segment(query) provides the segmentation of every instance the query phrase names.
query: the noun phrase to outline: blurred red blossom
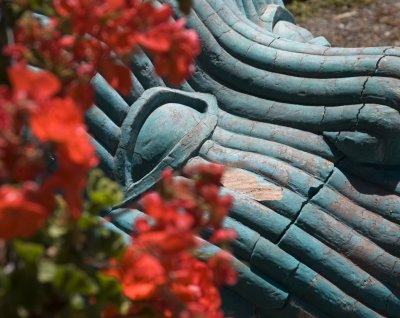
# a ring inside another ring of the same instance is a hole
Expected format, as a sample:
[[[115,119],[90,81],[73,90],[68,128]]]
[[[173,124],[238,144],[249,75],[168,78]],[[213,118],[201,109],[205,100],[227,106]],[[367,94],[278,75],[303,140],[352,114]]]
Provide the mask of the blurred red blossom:
[[[214,187],[218,194],[223,171],[223,167],[212,164],[199,166],[191,172],[192,179],[174,177],[170,169],[164,171],[162,179],[156,192],[151,192],[145,195],[140,202],[144,210],[149,217],[138,219],[135,223],[131,246],[126,250],[121,263],[108,272],[123,281],[123,288],[125,295],[133,300],[140,298],[147,300],[149,311],[160,317],[224,317],[220,308],[221,302],[218,287],[226,284],[231,285],[236,282],[236,273],[232,266],[232,256],[226,252],[221,252],[209,257],[206,262],[201,261],[191,252],[201,247],[196,236],[206,229],[216,230],[213,236],[214,243],[226,242],[236,237],[234,230],[222,228],[222,219],[228,212],[232,199],[228,196],[219,196],[225,203],[217,208],[203,209],[209,205],[208,198],[204,196],[204,189]],[[147,273],[153,273],[154,281],[148,278]],[[145,262],[147,267],[144,271],[142,267]]]
[[[31,8],[32,2],[19,1],[16,5],[22,8],[13,31],[14,41],[2,50],[11,61],[0,89],[0,239],[30,238],[43,228],[47,221],[62,210],[67,220],[62,219],[58,227],[45,240],[60,239],[57,244],[68,244],[68,238],[84,246],[87,239],[85,230],[94,224],[93,220],[81,221],[89,203],[84,197],[89,171],[99,163],[84,121],[85,113],[94,103],[94,90],[91,81],[98,71],[112,87],[125,96],[132,91],[132,75],[128,65],[131,57],[140,47],[151,57],[157,74],[164,77],[173,85],[179,85],[192,74],[194,60],[200,52],[200,42],[197,34],[192,30],[185,29],[185,19],[174,20],[171,5],[158,5],[151,1],[131,0],[54,0],[46,3],[49,15],[45,22],[41,21]],[[232,267],[232,257],[226,252],[218,253],[206,259],[199,260],[199,237],[206,231],[212,231],[211,241],[216,244],[224,244],[237,236],[233,230],[224,228],[222,224],[233,202],[230,196],[220,194],[223,167],[215,164],[203,164],[184,170],[185,177],[177,177],[170,169],[165,171],[156,189],[142,197],[138,203],[148,216],[136,220],[132,234],[132,242],[124,249],[121,257],[104,257],[104,253],[95,254],[101,259],[90,271],[99,271],[118,280],[124,296],[130,303],[129,315],[134,316],[152,314],[158,317],[196,317],[222,318],[221,301],[218,289],[223,284],[235,284],[236,274]],[[68,253],[76,246],[68,246],[66,260],[75,255],[89,272],[85,256]],[[87,305],[96,305],[96,297],[84,295],[82,302],[89,299]],[[109,317],[120,314],[108,306],[103,315]],[[58,254],[58,245],[44,248],[52,255]],[[58,259],[52,264],[66,270],[63,263]],[[70,230],[75,237],[62,238]]]
[[[49,214],[41,204],[34,199],[35,192],[38,192],[37,186],[33,184],[24,184],[22,188],[18,188],[6,185],[0,186],[0,238],[9,240],[10,239],[21,237],[29,237],[35,234],[43,225]]]

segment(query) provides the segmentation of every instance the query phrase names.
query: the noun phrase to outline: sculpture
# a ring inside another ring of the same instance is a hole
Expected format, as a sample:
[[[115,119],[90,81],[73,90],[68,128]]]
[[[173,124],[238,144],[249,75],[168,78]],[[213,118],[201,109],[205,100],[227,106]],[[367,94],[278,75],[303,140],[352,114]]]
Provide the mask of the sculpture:
[[[314,38],[307,30],[295,26],[293,18],[280,0],[196,0],[187,24],[200,32],[203,48],[194,76],[176,90],[154,76],[150,61],[144,53],[132,58],[134,89],[130,96],[121,97],[107,85],[99,74],[95,79],[97,104],[86,116],[104,169],[124,184],[128,198],[124,205],[151,187],[165,167],[177,168],[200,161],[210,161],[220,163],[257,178],[260,182],[283,191],[282,200],[259,201],[246,194],[225,189],[235,197],[235,203],[226,225],[236,229],[240,236],[234,244],[234,253],[240,276],[239,285],[224,291],[226,312],[239,317],[400,317],[400,148],[398,140],[400,133],[400,49],[394,47],[376,48],[331,48],[323,37]],[[129,231],[133,220],[141,212],[134,211],[114,219],[114,224],[123,231]],[[118,213],[118,207],[109,213]]]

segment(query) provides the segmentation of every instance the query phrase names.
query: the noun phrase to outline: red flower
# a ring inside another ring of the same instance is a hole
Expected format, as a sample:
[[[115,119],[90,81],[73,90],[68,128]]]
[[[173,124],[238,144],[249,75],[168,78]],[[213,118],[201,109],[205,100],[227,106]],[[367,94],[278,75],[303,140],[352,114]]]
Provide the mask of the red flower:
[[[27,189],[19,189],[5,185],[0,188],[0,239],[12,239],[20,237],[29,237],[33,235],[42,227],[48,216],[48,214],[45,208],[37,202],[32,200],[28,194]]]
[[[35,71],[28,69],[26,65],[22,64],[18,64],[13,66],[8,69],[8,75],[16,98],[30,98],[34,100],[41,100],[46,99],[51,97],[59,91],[60,87],[60,83],[57,77],[51,73],[46,71]]]
[[[144,312],[160,317],[199,317],[222,318],[221,303],[218,287],[223,284],[234,284],[236,280],[236,273],[232,266],[232,258],[226,253],[216,254],[205,263],[196,259],[192,253],[199,245],[200,241],[195,237],[209,226],[215,229],[212,240],[219,243],[233,239],[236,235],[235,231],[222,229],[221,224],[224,217],[228,212],[231,202],[231,197],[220,197],[219,192],[219,181],[222,175],[222,167],[215,165],[211,165],[209,170],[205,165],[193,171],[195,181],[183,178],[174,178],[171,170],[164,171],[162,180],[159,184],[159,191],[146,194],[140,202],[148,217],[138,219],[135,223],[132,243],[122,260],[119,269],[108,272],[120,280],[123,286],[125,294],[131,299],[141,301],[133,303],[133,312],[138,316]],[[149,277],[150,270],[154,276],[152,281]]]
[[[33,180],[39,175],[45,171],[44,154],[43,149],[42,149],[36,145],[28,144],[23,143],[23,142],[19,136],[12,135],[10,136],[5,136],[4,140],[0,136],[0,180],[4,182],[17,182]]]
[[[120,265],[117,269],[112,270],[108,273],[117,278],[121,281],[125,295],[133,300],[149,300],[155,295],[157,288],[166,282],[166,272],[158,259],[148,254],[140,253],[134,246],[130,246],[126,250],[122,258]]]
[[[173,229],[183,232],[191,230],[194,224],[194,220],[193,216],[187,213],[181,213],[182,209],[185,209],[185,201],[180,199],[174,200],[169,200],[161,197],[159,193],[155,192],[150,192],[143,197],[141,201],[144,211],[150,216],[151,216],[156,223],[157,230],[166,228]],[[179,192],[179,190],[188,190],[181,188],[174,188],[176,189],[171,189],[174,194],[184,195],[183,191]],[[161,192],[165,190],[166,189],[162,189]]]
[[[10,105],[10,92],[8,88],[4,86],[0,86],[0,126],[2,130],[1,135],[13,128],[12,125],[13,121],[12,116],[13,114],[12,105]]]
[[[229,285],[234,285],[237,281],[237,273],[234,269],[232,265],[233,260],[231,255],[226,252],[220,252],[215,255],[209,259],[207,263],[210,269],[213,271],[214,283],[216,286]]]
[[[221,303],[221,299],[218,290],[213,284],[213,273],[208,266],[204,263],[187,254],[183,254],[178,260],[179,264],[173,273],[174,278],[175,278],[170,287],[171,291],[183,304],[188,317],[223,317],[222,312],[220,309]]]
[[[57,169],[51,176],[44,181],[43,188],[49,191],[59,190],[62,194],[68,206],[72,218],[77,219],[80,215],[83,209],[83,194],[86,187],[87,179],[89,170],[97,165],[97,159],[95,156],[93,147],[88,149],[91,149],[86,157],[87,161],[78,163],[78,164],[70,160],[64,149],[62,149],[56,153],[57,163]]]
[[[97,165],[98,161],[93,144],[91,142],[84,126],[76,127],[76,128],[62,147],[65,153],[70,159],[74,163],[86,168],[93,168]]]
[[[231,241],[237,238],[237,234],[235,230],[231,229],[226,229],[220,228],[215,231],[211,237],[210,240],[211,243],[218,244]]]
[[[90,169],[96,166],[98,161],[96,156],[94,147],[90,141],[83,123],[83,115],[72,99],[68,98],[63,99],[55,98],[44,103],[31,114],[31,126],[32,130],[38,139],[44,142],[50,142],[54,144],[56,148],[57,168],[56,172],[45,182],[45,186],[50,190],[58,189],[62,192],[67,203],[72,217],[77,218],[80,214],[82,210],[82,198],[87,178],[87,174]]]
[[[93,104],[94,96],[94,90],[91,84],[89,83],[85,83],[81,81],[74,81],[70,83],[66,89],[66,95],[72,98],[76,103],[78,107],[82,110],[86,110],[90,108]]]
[[[168,39],[163,39],[163,42],[158,42],[147,35],[148,32],[160,25],[165,24],[171,24],[170,20],[172,16],[172,10],[170,6],[165,4],[158,7],[149,2],[134,0],[129,0],[125,5],[123,11],[118,14],[119,18],[110,20],[99,33],[99,38],[121,56],[128,56],[139,43],[145,47],[151,46],[154,48],[165,50],[169,48],[170,44]]]
[[[142,3],[138,8],[134,24],[134,28],[139,32],[136,36],[138,43],[149,50],[156,52],[164,52],[170,49],[171,44],[169,38],[164,36],[158,37],[157,32],[153,32],[154,28],[157,28],[162,26],[166,26],[171,24],[170,20],[172,16],[172,10],[170,5],[165,4],[157,8],[149,3]]]
[[[119,64],[115,61],[110,58],[106,58],[101,62],[100,67],[100,72],[111,86],[122,94],[127,96],[131,92],[132,86],[131,72],[130,72],[129,68],[124,65]]]
[[[81,127],[83,124],[83,116],[80,110],[76,106],[73,100],[69,98],[62,99],[60,98],[55,98],[48,102],[41,105],[31,116],[31,127],[36,136],[42,141],[50,141],[63,143],[70,138],[71,134],[75,131],[77,127]]]
[[[124,0],[111,0],[107,1],[101,0],[54,0],[54,6],[58,14],[63,17],[71,20],[71,24],[75,32],[74,33],[84,34],[87,33],[95,35],[98,31],[107,21],[117,17],[114,13],[124,9]]]
[[[28,139],[24,138],[23,129],[25,129],[25,119],[28,111],[34,103],[28,100],[22,100],[14,101],[13,92],[5,87],[0,87],[0,125],[1,129],[0,134],[0,178],[1,182],[7,182],[11,183],[32,180],[42,173],[45,167],[43,157],[44,151],[40,146]]]
[[[221,185],[221,181],[224,171],[224,166],[222,165],[211,163],[205,164],[198,164],[190,166],[185,168],[185,174],[194,179],[196,183],[196,187],[200,188],[206,184],[213,184],[219,186]]]
[[[135,240],[136,245],[146,249],[150,251],[155,251],[159,254],[172,254],[181,252],[189,249],[195,247],[195,238],[193,232],[181,232],[173,230],[166,230],[164,231],[152,231],[139,235]]]
[[[175,208],[170,205],[167,206],[165,201],[161,198],[160,194],[156,192],[151,192],[149,193],[148,193],[142,198],[141,203],[143,206],[145,212],[153,218],[157,222],[161,221],[165,219],[166,215],[171,214],[176,215],[176,211]]]
[[[220,227],[224,218],[229,214],[229,210],[231,206],[233,201],[233,197],[226,195],[222,197],[219,193],[219,187],[212,184],[208,185],[204,185],[199,189],[199,193],[209,207],[209,225],[218,228]]]
[[[184,29],[185,21],[182,19],[174,23],[164,24],[152,29],[140,43],[149,50],[154,56],[154,63],[155,69],[158,75],[166,77],[171,84],[178,85],[192,74],[194,68],[193,63],[195,58],[200,52],[200,42],[196,31]],[[163,44],[157,46],[156,43]]]
[[[87,134],[83,112],[93,104],[94,90],[89,81],[98,70],[113,88],[127,95],[131,90],[131,71],[120,60],[126,63],[138,44],[150,53],[157,73],[165,77],[173,84],[178,84],[188,77],[193,69],[193,61],[200,51],[199,39],[194,31],[185,29],[185,20],[172,21],[172,8],[168,5],[155,6],[150,1],[134,0],[54,0],[55,16],[44,25],[28,13],[17,23],[15,31],[16,44],[7,49],[11,57],[54,71],[62,80],[62,84],[53,74],[46,71],[33,71],[24,64],[18,64],[10,69],[9,76],[13,91],[1,91],[0,101],[18,110],[10,116],[4,107],[0,109],[0,122],[12,132],[6,136],[0,133],[0,151],[1,167],[13,172],[1,180],[22,181],[28,179],[41,180],[41,189],[19,189],[8,186],[0,187],[0,238],[26,237],[36,233],[54,207],[54,192],[62,193],[73,219],[77,219],[83,209],[83,192],[87,182],[88,171],[97,164],[94,148]],[[221,223],[231,204],[231,198],[219,196],[222,166],[202,166],[193,173],[192,180],[174,178],[171,170],[166,172],[157,192],[144,196],[141,202],[148,217],[137,221],[132,244],[127,248],[120,262],[107,272],[120,281],[125,295],[132,300],[131,316],[137,316],[144,313],[161,317],[199,317],[222,318],[221,301],[216,285],[234,282],[234,276],[227,257],[216,256],[205,263],[195,259],[193,251],[197,248],[196,236],[208,227],[215,229],[212,241],[218,242],[233,239],[233,231],[221,229]],[[55,171],[44,174],[41,159],[49,150],[55,154]],[[27,119],[35,139],[23,134]],[[26,165],[29,169],[21,169],[21,165]]]
[[[44,172],[46,167],[43,156],[43,149],[35,145],[25,145],[12,149],[8,149],[5,151],[10,150],[10,153],[5,153],[5,158],[10,154],[12,155],[8,158],[6,160],[14,159],[13,163],[9,162],[10,171],[13,177],[17,181],[25,181],[34,180],[36,176],[40,175]],[[1,146],[0,149],[1,152]]]
[[[95,157],[94,148],[90,141],[86,132],[86,128],[83,122],[83,117],[82,113],[71,98],[60,99],[56,98],[42,104],[40,108],[33,112],[31,116],[31,126],[32,130],[38,139],[44,142],[52,142],[59,145],[64,151],[64,155],[67,155],[74,163],[92,167],[95,161]]]

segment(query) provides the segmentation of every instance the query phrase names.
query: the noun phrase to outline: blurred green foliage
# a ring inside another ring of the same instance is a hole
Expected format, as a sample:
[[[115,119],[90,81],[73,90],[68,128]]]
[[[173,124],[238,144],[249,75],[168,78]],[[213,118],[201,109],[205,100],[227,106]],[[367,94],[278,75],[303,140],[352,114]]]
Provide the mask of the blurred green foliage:
[[[99,211],[109,208],[123,199],[122,189],[113,181],[105,177],[101,170],[95,170],[90,174],[87,190],[87,200],[84,211],[79,219],[75,221],[70,218],[65,202],[59,197],[56,211],[49,219],[46,225],[34,238],[14,240],[0,246],[0,317],[9,318],[37,318],[41,317],[64,318],[100,317],[103,309],[111,305],[118,309],[128,308],[128,300],[123,296],[120,283],[102,272],[110,265],[110,260],[119,258],[125,247],[124,239],[117,233],[104,226],[104,220],[98,217]]]

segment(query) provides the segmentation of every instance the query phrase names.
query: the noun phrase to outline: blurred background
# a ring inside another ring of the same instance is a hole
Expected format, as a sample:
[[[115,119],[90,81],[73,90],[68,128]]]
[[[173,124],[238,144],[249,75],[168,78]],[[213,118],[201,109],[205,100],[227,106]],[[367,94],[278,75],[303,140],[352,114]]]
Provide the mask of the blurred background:
[[[316,36],[321,35],[325,36],[333,46],[351,47],[370,46],[400,46],[400,0],[286,0],[287,7],[295,16],[298,24],[306,28]]]

